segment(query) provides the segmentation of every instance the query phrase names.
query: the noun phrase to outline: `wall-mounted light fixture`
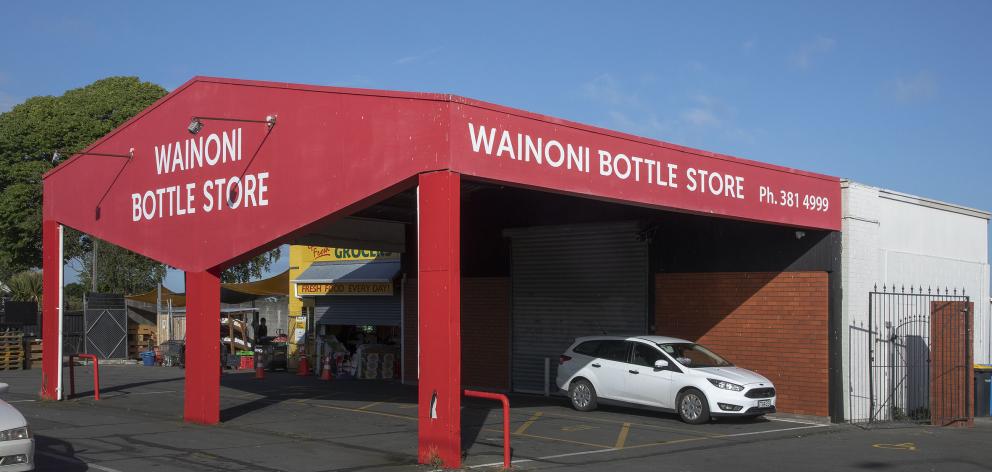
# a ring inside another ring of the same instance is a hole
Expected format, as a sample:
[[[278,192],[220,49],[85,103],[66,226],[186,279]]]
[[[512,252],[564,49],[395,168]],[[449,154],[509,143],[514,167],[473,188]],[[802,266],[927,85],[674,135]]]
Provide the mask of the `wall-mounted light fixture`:
[[[196,116],[192,117],[190,122],[187,127],[187,131],[192,134],[197,134],[202,130],[204,121],[224,121],[235,122],[258,123],[265,123],[270,130],[276,124],[277,116],[275,115],[267,115],[264,120],[230,118],[218,117],[210,117]]]
[[[99,153],[93,152],[77,152],[70,155],[80,155],[97,156],[114,157],[127,159],[129,160],[133,158],[134,152],[134,148],[130,148],[128,154]],[[57,150],[53,152],[51,161],[53,165],[57,163],[62,157],[62,154]]]

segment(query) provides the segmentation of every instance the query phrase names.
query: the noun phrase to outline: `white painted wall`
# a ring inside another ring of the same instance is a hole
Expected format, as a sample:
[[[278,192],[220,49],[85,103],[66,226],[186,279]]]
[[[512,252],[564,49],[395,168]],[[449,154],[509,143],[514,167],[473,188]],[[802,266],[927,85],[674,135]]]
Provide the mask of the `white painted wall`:
[[[842,185],[842,266],[843,294],[842,298],[844,369],[845,413],[850,420],[852,412],[868,412],[866,352],[869,302],[868,294],[876,285],[893,287],[928,286],[964,290],[975,304],[974,357],[976,363],[992,363],[990,283],[989,257],[987,244],[989,221],[988,213],[882,189],[846,180]]]

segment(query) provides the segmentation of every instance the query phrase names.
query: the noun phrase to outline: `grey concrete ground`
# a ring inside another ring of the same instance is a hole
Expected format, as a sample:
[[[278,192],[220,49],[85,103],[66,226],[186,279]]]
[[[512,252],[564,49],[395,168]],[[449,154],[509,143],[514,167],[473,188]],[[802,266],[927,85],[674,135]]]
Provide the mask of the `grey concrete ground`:
[[[38,469],[57,471],[223,471],[428,470],[416,464],[416,389],[391,383],[360,381],[335,381],[328,383],[284,373],[270,373],[265,381],[254,381],[252,372],[226,373],[222,376],[222,424],[214,427],[182,423],[183,371],[175,367],[103,366],[101,401],[92,401],[89,368],[77,369],[79,397],[63,402],[38,402],[40,371],[0,371],[0,380],[12,386],[5,398],[26,415],[36,435]],[[523,396],[511,398],[514,470],[690,470],[989,470],[992,466],[992,422],[980,421],[972,429],[943,429],[921,426],[862,429],[845,425],[826,426],[789,418],[776,418],[760,421],[720,421],[701,426],[687,426],[668,414],[608,407],[591,413],[578,413],[567,407],[561,399]],[[468,400],[463,411],[463,443],[466,468],[497,471],[502,457],[501,413],[496,403]]]

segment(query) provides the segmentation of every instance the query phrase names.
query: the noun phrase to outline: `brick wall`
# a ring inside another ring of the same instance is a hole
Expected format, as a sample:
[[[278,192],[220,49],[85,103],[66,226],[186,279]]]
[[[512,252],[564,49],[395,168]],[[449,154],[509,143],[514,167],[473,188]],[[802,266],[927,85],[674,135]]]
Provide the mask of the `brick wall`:
[[[461,305],[462,369],[462,386],[475,387],[498,390],[508,390],[509,372],[510,286],[509,279],[505,277],[473,277],[461,279],[462,299]],[[403,378],[405,382],[416,382],[417,366],[417,279],[407,279],[404,290],[404,363]],[[428,343],[430,338],[422,341]]]
[[[769,378],[778,390],[777,410],[789,413],[828,417],[828,276],[826,272],[777,272],[773,273],[665,273],[656,275],[656,299],[655,310],[657,334],[685,338],[708,346],[738,366],[753,370]]]

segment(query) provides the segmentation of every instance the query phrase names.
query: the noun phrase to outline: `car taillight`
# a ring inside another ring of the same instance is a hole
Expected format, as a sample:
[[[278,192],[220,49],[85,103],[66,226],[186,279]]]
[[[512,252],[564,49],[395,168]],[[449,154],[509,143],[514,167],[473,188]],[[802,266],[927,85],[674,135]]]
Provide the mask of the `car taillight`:
[[[570,356],[564,355],[560,355],[559,360],[559,365],[563,365],[566,362],[571,360],[572,359]]]

